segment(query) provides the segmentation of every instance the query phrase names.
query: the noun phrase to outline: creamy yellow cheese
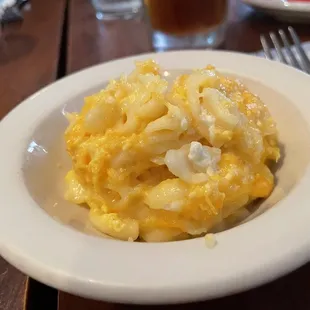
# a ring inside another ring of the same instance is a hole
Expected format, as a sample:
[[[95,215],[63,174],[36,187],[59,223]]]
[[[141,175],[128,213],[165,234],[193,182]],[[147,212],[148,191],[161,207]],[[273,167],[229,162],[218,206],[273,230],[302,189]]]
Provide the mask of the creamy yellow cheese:
[[[136,63],[136,69],[129,75],[113,81],[102,91],[86,98],[81,112],[67,116],[70,123],[65,133],[65,138],[67,150],[72,160],[72,169],[66,176],[67,189],[65,195],[66,199],[78,204],[85,203],[90,207],[90,219],[96,229],[113,237],[131,241],[140,238],[148,242],[178,240],[207,233],[219,223],[223,223],[256,198],[267,197],[272,191],[274,184],[274,178],[267,165],[269,161],[277,161],[280,156],[277,139],[276,126],[266,106],[240,82],[224,76],[210,66],[180,76],[169,86],[157,64],[152,61]]]

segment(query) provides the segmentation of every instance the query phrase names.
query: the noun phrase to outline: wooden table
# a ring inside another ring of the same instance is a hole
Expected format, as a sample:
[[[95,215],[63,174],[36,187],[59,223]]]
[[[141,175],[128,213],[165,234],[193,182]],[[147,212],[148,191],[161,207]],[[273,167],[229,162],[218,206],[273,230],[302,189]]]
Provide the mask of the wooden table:
[[[32,0],[32,8],[25,13],[25,20],[20,28],[10,26],[6,29],[7,41],[6,49],[9,53],[0,52],[0,117],[2,117],[22,100],[40,88],[65,75],[98,63],[121,57],[151,51],[151,46],[147,29],[143,21],[119,21],[104,23],[96,20],[89,0],[58,0],[48,1]],[[195,304],[182,305],[181,309],[189,309],[209,307],[215,310],[225,306],[230,307],[235,306],[239,309],[284,309],[310,309],[310,263],[289,275],[272,283],[251,291],[222,299]],[[0,310],[19,310],[23,308],[24,299],[28,296],[27,310],[41,309],[45,310],[56,309],[57,291],[42,285],[32,279],[27,291],[26,277],[0,258]],[[253,52],[260,49],[259,35],[278,28],[288,26],[261,15],[255,14],[237,0],[231,0],[230,24],[223,49],[247,52]],[[91,301],[70,295],[63,292],[58,292],[58,310],[100,310],[134,308],[134,306],[124,306]],[[310,26],[295,26],[296,30],[304,41],[310,40]],[[181,306],[170,306],[173,309]]]
[[[32,7],[25,12],[25,21],[20,25],[10,25],[4,29],[5,42],[0,51],[0,119],[21,101],[39,89],[52,82],[57,78],[58,63],[62,30],[66,1],[64,0],[43,1],[39,0],[32,0]],[[27,277],[11,266],[0,257],[0,310],[19,310],[23,308],[24,302],[26,295],[26,287]]]

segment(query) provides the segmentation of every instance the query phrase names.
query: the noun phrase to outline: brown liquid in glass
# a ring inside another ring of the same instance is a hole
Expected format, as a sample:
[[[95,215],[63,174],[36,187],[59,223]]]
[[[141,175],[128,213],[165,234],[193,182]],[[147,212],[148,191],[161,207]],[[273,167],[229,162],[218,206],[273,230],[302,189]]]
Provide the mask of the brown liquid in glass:
[[[146,5],[149,13],[151,23],[153,28],[168,34],[175,35],[188,35],[196,33],[201,33],[207,31],[211,28],[222,23],[226,17],[227,11],[227,0],[145,0]]]

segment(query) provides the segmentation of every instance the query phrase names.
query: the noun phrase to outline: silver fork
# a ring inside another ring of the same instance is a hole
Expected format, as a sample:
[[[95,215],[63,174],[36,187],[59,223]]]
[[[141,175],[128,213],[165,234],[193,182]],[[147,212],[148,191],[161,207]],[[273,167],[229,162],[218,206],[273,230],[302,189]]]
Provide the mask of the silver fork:
[[[281,28],[278,32],[278,36],[276,33],[272,32],[269,33],[270,39],[269,40],[263,35],[260,36],[261,43],[266,57],[271,60],[275,59],[271,51],[273,47],[276,52],[278,59],[283,63],[290,65],[307,73],[310,74],[310,61],[302,46],[299,38],[294,29],[289,25],[288,30],[293,43],[292,46],[289,42],[288,37],[285,32]],[[271,40],[271,45],[267,42]],[[298,57],[294,56],[297,55]]]

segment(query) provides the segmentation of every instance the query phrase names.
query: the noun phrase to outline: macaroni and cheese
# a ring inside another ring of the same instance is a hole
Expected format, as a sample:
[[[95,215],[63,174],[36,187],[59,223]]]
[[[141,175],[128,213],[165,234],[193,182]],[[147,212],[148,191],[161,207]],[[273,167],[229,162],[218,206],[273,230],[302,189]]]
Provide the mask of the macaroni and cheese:
[[[276,125],[267,108],[259,98],[238,81],[221,74],[214,67],[210,66],[181,75],[172,83],[168,83],[157,64],[151,60],[143,62],[138,62],[134,71],[127,76],[111,81],[105,89],[85,99],[85,104],[80,113],[68,114],[69,125],[65,133],[67,151],[72,159],[72,170],[66,175],[67,189],[65,195],[66,199],[76,204],[87,204],[90,210],[89,218],[94,227],[103,233],[119,239],[133,241],[138,239],[153,242],[179,240],[208,233],[215,227],[235,216],[252,201],[270,194],[274,185],[274,178],[268,166],[269,161],[277,161],[280,156],[278,145]]]

